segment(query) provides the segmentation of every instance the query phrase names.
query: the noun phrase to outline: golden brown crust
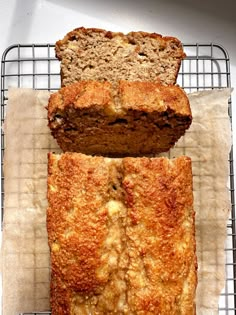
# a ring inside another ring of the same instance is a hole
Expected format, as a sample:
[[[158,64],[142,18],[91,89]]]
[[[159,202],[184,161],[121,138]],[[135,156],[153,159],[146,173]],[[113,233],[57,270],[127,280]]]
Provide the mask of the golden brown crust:
[[[78,315],[127,314],[136,315],[151,314],[195,315],[196,264],[192,186],[191,161],[186,157],[169,160],[165,158],[128,158],[115,160],[99,157],[91,157],[76,153],[65,153],[60,156],[49,154],[48,200],[47,223],[52,268],[51,289],[52,315]]]
[[[82,108],[90,108],[95,111],[98,106],[106,112],[106,108],[109,104],[110,108],[115,108],[117,104],[120,110],[133,110],[147,112],[159,112],[163,114],[167,111],[171,111],[177,115],[185,115],[191,118],[191,111],[189,101],[187,96],[183,89],[176,85],[172,85],[166,86],[158,83],[148,82],[136,82],[120,81],[117,87],[112,86],[112,84],[108,82],[88,81],[81,81],[62,88],[58,92],[54,93],[50,96],[48,107],[48,117],[50,121],[54,112],[58,110],[64,110],[68,107],[77,109]]]
[[[96,271],[102,264],[99,252],[107,233],[106,220],[106,211],[102,208],[107,196],[108,170],[103,164],[103,157],[89,158],[68,153],[57,159],[57,155],[49,154],[48,200],[49,204],[47,212],[47,224],[49,243],[51,250],[52,282],[51,280],[51,301],[52,311],[54,315],[67,314],[71,314],[71,309],[73,294],[75,292],[83,293],[84,295],[101,290],[103,285],[108,279],[97,278]]]
[[[197,280],[196,275],[196,263],[193,201],[192,186],[191,159],[186,157],[182,157],[174,160],[169,160],[165,158],[153,159],[142,158],[138,159],[130,158],[124,159],[124,179],[123,183],[126,195],[127,215],[127,247],[129,255],[129,262],[128,273],[129,283],[128,302],[131,310],[135,310],[139,314],[158,314],[167,315],[172,314],[195,315],[195,304],[194,299]]]
[[[57,140],[63,151],[70,151],[81,152],[87,154],[93,154],[111,156],[140,156],[150,154],[156,154],[161,152],[168,151],[190,126],[192,119],[190,106],[186,93],[179,87],[174,85],[166,86],[157,83],[149,82],[134,82],[120,81],[118,87],[113,86],[110,82],[87,81],[81,81],[60,89],[57,93],[52,94],[49,100],[48,109],[48,116],[49,126],[53,135]],[[139,137],[140,141],[136,142]]]
[[[119,88],[122,108],[128,110],[132,109],[133,110],[147,112],[155,112],[157,111],[163,114],[164,113],[170,111],[176,115],[180,115],[188,117],[191,117],[191,111],[189,101],[187,96],[183,89],[178,86],[174,85],[165,86],[157,83],[149,82],[134,82],[120,81]]]
[[[54,113],[60,111],[64,111],[69,108],[73,109],[82,108],[89,108],[96,111],[97,108],[103,108],[104,110],[109,103],[113,102],[111,94],[111,85],[109,82],[87,81],[81,81],[70,85],[66,87],[61,88],[58,92],[51,94],[48,105],[48,118],[50,122]]]

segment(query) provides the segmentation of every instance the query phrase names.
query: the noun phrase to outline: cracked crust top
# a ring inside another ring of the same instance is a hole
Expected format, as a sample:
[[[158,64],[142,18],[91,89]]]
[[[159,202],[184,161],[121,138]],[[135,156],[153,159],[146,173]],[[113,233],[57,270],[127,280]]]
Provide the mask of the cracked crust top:
[[[177,115],[189,117],[191,120],[191,111],[188,97],[183,89],[176,85],[165,86],[159,83],[147,82],[139,82],[119,81],[118,86],[114,86],[109,82],[87,81],[81,81],[62,88],[58,92],[51,94],[48,105],[48,117],[49,121],[53,119],[53,114],[71,109],[88,109],[94,111],[102,109],[106,113],[116,115],[124,113],[131,110],[149,113],[156,112],[163,113],[170,111]]]
[[[52,134],[56,139],[63,151],[77,152],[114,157],[131,156],[143,156],[168,151],[190,126],[192,119],[189,102],[186,93],[179,87],[174,85],[166,86],[157,83],[149,82],[136,82],[120,81],[117,87],[108,82],[88,81],[81,81],[60,89],[57,93],[52,94],[49,100],[48,107],[48,121]]]
[[[195,315],[196,265],[192,185],[191,160],[185,156],[170,161],[165,158],[138,158],[112,159],[87,156],[76,153],[66,153],[61,155],[49,154],[48,199],[47,224],[51,257],[52,274],[51,281],[51,303],[53,315],[86,315],[119,314],[140,315],[145,314],[180,315]]]

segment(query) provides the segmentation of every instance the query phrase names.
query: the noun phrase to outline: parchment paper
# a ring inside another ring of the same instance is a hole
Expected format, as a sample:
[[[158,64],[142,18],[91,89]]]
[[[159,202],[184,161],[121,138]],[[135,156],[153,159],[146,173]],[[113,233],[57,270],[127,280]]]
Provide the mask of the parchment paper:
[[[48,129],[45,108],[48,99],[49,93],[45,91],[33,91],[29,89],[18,89],[14,88],[9,90],[9,98],[5,128],[6,147],[4,160],[5,192],[4,226],[2,252],[3,290],[3,315],[13,315],[23,312],[42,311],[49,310],[49,250],[47,241],[46,222],[46,206],[47,155],[49,151],[60,152]],[[192,158],[194,189],[194,205],[196,213],[196,230],[198,265],[197,315],[212,315],[217,314],[219,295],[224,286],[225,268],[225,255],[224,248],[226,236],[226,227],[230,206],[227,186],[228,176],[228,156],[231,145],[230,130],[230,125],[228,117],[228,99],[230,95],[230,89],[206,91],[189,95],[193,116],[193,122],[188,132],[166,156],[173,157],[185,154]]]

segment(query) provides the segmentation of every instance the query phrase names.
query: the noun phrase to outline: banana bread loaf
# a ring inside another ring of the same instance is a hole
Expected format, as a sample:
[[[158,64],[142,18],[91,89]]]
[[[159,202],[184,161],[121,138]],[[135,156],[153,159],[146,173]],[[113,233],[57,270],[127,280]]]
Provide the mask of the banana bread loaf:
[[[126,35],[93,28],[85,28],[81,27],[70,32],[61,40],[56,43],[56,56],[61,62],[61,68],[62,86],[82,80],[92,80],[107,81],[115,83],[120,80],[139,81],[149,81],[158,82],[164,84],[175,84],[181,62],[185,56],[181,42],[177,38],[171,37],[163,37],[159,34],[142,32],[131,32]]]
[[[87,154],[103,155],[112,157],[135,156],[140,156],[159,153],[169,150],[184,133],[186,129],[190,126],[192,118],[188,99],[184,91],[179,86],[164,86],[156,83],[148,82],[134,82],[120,81],[118,87],[108,82],[88,81],[81,81],[63,88],[50,96],[48,107],[48,116],[49,126],[53,135],[56,139],[63,151],[81,152]]]
[[[168,315],[172,314],[195,315],[195,292],[197,280],[196,271],[195,234],[192,185],[191,159],[183,156],[173,160],[165,158],[134,158],[114,159],[86,156],[79,153],[66,153],[61,155],[49,154],[48,196],[47,225],[51,258],[51,301],[52,315],[85,315],[124,314],[135,315],[139,314]]]

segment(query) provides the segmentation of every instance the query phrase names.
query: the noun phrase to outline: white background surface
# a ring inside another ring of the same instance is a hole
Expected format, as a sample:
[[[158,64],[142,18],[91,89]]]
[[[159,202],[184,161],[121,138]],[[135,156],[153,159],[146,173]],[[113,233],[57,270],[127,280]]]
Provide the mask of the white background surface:
[[[159,0],[118,0],[120,1],[105,0],[0,0],[0,56],[8,46],[13,44],[50,43],[54,43],[65,35],[68,31],[81,26],[102,28],[113,31],[119,31],[126,32],[139,30],[159,33],[163,35],[169,35],[178,37],[183,43],[215,43],[220,44],[228,51],[231,62],[231,79],[232,87],[236,87],[236,0]],[[233,114],[233,129],[236,130],[236,91],[234,91],[232,96]],[[234,139],[234,146],[236,149],[236,133]]]

